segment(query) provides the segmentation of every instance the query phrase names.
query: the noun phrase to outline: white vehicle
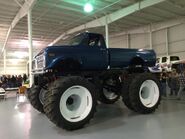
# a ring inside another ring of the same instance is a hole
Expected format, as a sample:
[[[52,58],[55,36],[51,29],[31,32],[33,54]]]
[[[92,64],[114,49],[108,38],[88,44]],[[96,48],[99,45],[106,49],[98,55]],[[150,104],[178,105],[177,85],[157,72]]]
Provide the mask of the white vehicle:
[[[175,69],[176,69],[177,72],[179,72],[183,69],[185,68],[185,59],[181,60],[177,61],[179,62],[175,62],[172,64],[172,68]]]
[[[171,72],[172,68],[172,64],[176,63],[180,61],[180,58],[177,56],[164,56],[162,57],[158,57],[156,61],[156,65],[153,67],[149,67],[150,72],[154,73],[158,73],[162,72],[163,69],[168,72]]]
[[[169,72],[172,70],[172,64],[177,62],[181,59],[177,56],[165,56],[157,58],[156,65],[159,65],[159,69],[161,70],[165,69],[168,73]]]

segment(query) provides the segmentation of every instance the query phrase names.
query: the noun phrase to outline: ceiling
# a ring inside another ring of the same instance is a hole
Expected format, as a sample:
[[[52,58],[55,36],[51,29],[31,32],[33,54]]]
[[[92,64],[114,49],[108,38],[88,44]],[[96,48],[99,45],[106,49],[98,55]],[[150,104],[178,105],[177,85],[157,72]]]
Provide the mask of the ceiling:
[[[94,12],[90,14],[85,13],[83,10],[83,6],[87,0],[38,0],[34,6],[32,11],[33,35],[33,46],[35,52],[47,46],[62,34],[73,28],[74,28],[86,23],[117,11],[124,8],[132,5],[137,2],[143,0],[92,0],[94,7]],[[109,25],[109,33],[112,34],[119,33],[128,29],[148,24],[162,21],[178,17],[185,16],[185,0],[165,0],[167,1],[143,9],[120,19],[114,22]],[[24,16],[16,25],[11,31],[9,35],[8,40],[5,47],[7,52],[7,59],[14,59],[18,57],[13,53],[20,51],[28,52],[28,37],[27,16]],[[0,0],[0,49],[2,50],[7,38],[8,30],[10,26],[16,15],[21,8],[25,2],[25,0]],[[97,28],[81,30],[82,31],[87,30],[104,34],[105,30],[104,27],[97,27]],[[57,44],[62,44],[66,40],[62,39],[57,42]],[[2,63],[3,54],[0,50],[1,56],[1,61]],[[76,34],[77,32],[73,33]],[[24,58],[27,59],[27,57]]]

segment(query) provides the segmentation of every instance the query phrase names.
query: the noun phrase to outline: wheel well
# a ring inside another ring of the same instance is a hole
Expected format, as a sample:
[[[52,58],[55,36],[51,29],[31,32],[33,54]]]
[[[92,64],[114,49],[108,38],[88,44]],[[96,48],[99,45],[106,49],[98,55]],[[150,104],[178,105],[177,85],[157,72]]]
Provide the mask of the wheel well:
[[[81,66],[80,62],[71,58],[67,58],[69,59],[65,59],[57,63],[56,67],[54,68],[62,70],[63,71],[76,71],[80,69],[81,67]]]
[[[133,58],[130,62],[129,68],[129,72],[134,73],[140,73],[144,72],[144,60],[143,59],[139,57],[137,57]]]
[[[130,63],[130,65],[139,65],[139,64],[143,65],[144,64],[144,60],[143,59],[139,57],[136,57],[132,59]]]

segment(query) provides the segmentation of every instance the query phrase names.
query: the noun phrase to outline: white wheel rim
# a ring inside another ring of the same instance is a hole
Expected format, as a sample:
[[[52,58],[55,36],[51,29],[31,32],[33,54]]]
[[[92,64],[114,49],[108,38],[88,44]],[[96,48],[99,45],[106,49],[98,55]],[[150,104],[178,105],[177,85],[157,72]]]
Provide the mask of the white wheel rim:
[[[158,85],[152,80],[147,80],[143,82],[140,88],[139,95],[141,101],[144,106],[150,108],[154,106],[155,106],[159,99],[160,93]]]
[[[44,104],[44,97],[45,93],[44,95],[45,91],[44,89],[41,89],[39,95],[39,99],[42,105]]]
[[[67,120],[71,122],[78,122],[86,118],[89,114],[92,108],[92,104],[93,102],[91,94],[88,89],[82,86],[77,85],[69,88],[65,91],[61,97],[59,107],[60,107],[60,111],[63,117]]]
[[[103,89],[103,93],[106,98],[110,100],[112,100],[116,99],[118,95],[113,92],[106,90],[108,89]]]

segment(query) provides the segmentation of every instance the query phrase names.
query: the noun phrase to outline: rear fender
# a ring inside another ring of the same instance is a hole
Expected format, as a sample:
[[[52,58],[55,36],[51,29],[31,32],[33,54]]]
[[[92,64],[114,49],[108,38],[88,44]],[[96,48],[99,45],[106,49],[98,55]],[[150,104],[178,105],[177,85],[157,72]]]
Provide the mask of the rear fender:
[[[140,65],[144,66],[143,63],[144,65],[144,61],[141,57],[137,56],[133,58],[132,58],[130,62],[131,67],[133,65]]]

